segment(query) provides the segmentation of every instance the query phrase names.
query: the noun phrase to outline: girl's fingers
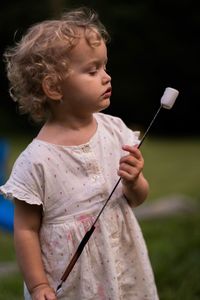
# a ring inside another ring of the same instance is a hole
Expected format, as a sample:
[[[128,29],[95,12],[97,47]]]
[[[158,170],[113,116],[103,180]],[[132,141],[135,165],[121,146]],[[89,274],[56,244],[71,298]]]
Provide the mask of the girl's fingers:
[[[123,150],[128,152],[132,155],[138,159],[142,158],[140,157],[142,156],[140,151],[137,147],[137,145],[134,146],[124,145],[122,147]]]
[[[140,163],[140,160],[136,159],[135,157],[131,155],[129,155],[122,157],[120,160],[120,165],[125,164],[129,164],[131,166],[135,166]]]
[[[143,156],[142,155],[139,149],[135,146],[124,145],[122,148],[129,153],[121,158],[120,160],[119,167],[118,175],[122,177],[124,179],[129,181],[134,180],[138,177],[143,168],[144,164]]]
[[[132,179],[138,176],[139,174],[142,170],[142,165],[141,167],[139,166],[136,167],[126,163],[124,163],[120,165],[118,174],[122,175],[120,176],[122,177],[127,176],[127,178]]]
[[[127,146],[126,150],[127,149],[129,149],[129,154],[126,155],[122,157],[121,156],[120,163],[121,164],[125,163],[130,165],[134,167],[144,168],[143,167],[144,161],[143,157],[141,153],[138,148]]]

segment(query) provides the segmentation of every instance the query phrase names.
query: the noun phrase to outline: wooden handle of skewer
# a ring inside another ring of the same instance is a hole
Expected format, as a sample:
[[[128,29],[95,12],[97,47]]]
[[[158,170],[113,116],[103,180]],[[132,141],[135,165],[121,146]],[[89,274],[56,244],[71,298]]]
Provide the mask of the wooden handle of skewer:
[[[64,282],[67,278],[69,275],[75,264],[82,252],[85,246],[92,234],[95,228],[94,224],[90,229],[91,230],[87,231],[85,235],[79,245],[77,249],[68,266],[61,278],[61,281]]]

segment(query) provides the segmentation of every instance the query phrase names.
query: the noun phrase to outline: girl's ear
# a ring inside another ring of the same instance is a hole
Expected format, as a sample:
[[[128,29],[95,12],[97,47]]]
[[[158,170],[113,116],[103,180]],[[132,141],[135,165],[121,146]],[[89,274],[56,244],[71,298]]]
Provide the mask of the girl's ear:
[[[49,75],[43,78],[42,85],[43,90],[47,97],[53,100],[59,100],[59,102],[62,98],[62,92],[60,86],[57,82],[57,80],[55,80],[53,76]]]

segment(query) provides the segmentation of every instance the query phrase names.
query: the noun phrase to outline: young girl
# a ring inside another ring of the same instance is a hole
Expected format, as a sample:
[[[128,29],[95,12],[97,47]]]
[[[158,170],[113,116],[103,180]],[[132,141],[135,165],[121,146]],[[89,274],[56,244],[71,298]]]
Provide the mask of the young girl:
[[[14,238],[17,257],[25,283],[25,299],[42,300],[68,299],[73,300],[138,300],[145,299],[154,300],[158,298],[151,267],[143,238],[132,209],[144,201],[148,192],[148,184],[142,173],[144,163],[141,152],[137,148],[139,134],[128,129],[121,119],[100,112],[110,105],[111,91],[111,78],[106,71],[107,55],[106,43],[109,36],[95,12],[84,8],[74,10],[64,14],[60,20],[50,20],[34,25],[16,46],[6,52],[8,77],[11,84],[11,95],[17,101],[22,112],[27,113],[36,121],[45,121],[38,135],[21,154],[15,163],[10,178],[1,188],[1,193],[15,202]],[[94,232],[66,281],[63,283],[61,292],[56,296],[56,288],[67,266],[75,252],[86,231],[88,231],[119,178],[122,179],[97,223]]]

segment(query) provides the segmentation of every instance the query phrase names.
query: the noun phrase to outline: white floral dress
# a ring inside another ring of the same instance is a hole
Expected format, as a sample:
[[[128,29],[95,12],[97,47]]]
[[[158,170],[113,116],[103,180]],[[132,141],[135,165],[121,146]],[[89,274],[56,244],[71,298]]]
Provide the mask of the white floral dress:
[[[61,146],[34,139],[21,154],[15,163],[10,178],[0,190],[9,199],[17,198],[30,204],[43,205],[43,220],[40,232],[40,239],[42,255],[45,271],[52,286],[56,289],[62,275],[86,232],[91,228],[92,224],[119,178],[117,172],[121,156],[125,154],[122,150],[122,144],[138,144],[138,133],[128,129],[121,119],[98,112],[95,116],[98,126],[96,132],[88,143],[78,146]],[[140,228],[132,210],[122,193],[122,188],[120,183],[109,201],[107,206],[96,224],[94,232],[66,281],[63,284],[58,299],[75,300],[153,300],[158,299],[155,283],[144,240]],[[25,300],[30,298],[25,288]]]

